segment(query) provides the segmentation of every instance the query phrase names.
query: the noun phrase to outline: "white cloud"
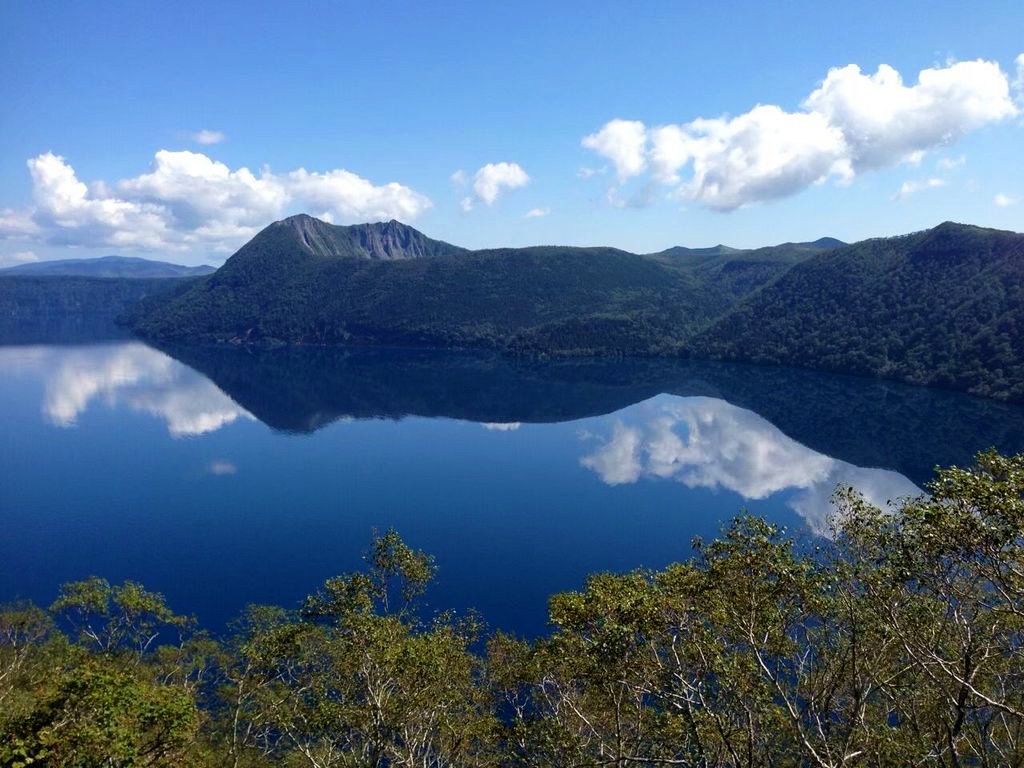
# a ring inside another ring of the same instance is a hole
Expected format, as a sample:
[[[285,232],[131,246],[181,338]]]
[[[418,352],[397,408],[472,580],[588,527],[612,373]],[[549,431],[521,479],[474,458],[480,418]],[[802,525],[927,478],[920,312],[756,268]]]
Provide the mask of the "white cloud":
[[[4,255],[0,255],[0,268],[8,267],[28,263],[40,261],[38,255],[31,251],[22,251]]]
[[[940,178],[930,178],[918,180],[909,180],[904,182],[894,197],[897,200],[902,200],[920,191],[924,190],[940,188],[946,186],[946,181]]]
[[[400,219],[404,221],[412,221],[432,205],[429,199],[405,186],[394,182],[377,186],[353,173],[345,170],[334,170],[323,173],[308,172],[301,168],[284,176],[284,187],[295,198],[303,201],[317,209],[322,208],[336,215],[339,219],[353,221]]]
[[[10,209],[0,209],[0,239],[8,238],[27,239],[37,236],[40,232],[40,228],[33,219],[30,211],[17,211]]]
[[[468,182],[468,178],[464,170],[459,169],[451,174],[450,179],[453,185],[460,188],[466,186]]]
[[[830,498],[838,484],[853,485],[872,503],[883,507],[888,500],[920,493],[908,479],[892,471],[857,467],[819,453],[789,438],[768,421],[750,411],[711,397],[671,398],[649,414],[651,403],[630,410],[644,414],[639,425],[626,425],[625,414],[614,424],[611,436],[580,461],[582,465],[594,471],[606,485],[632,484],[643,478],[676,480],[691,488],[727,489],[749,500],[763,499],[778,493],[799,491],[786,502],[820,535],[829,532]]]
[[[208,473],[217,476],[229,476],[237,474],[238,468],[234,463],[226,460],[215,460],[208,465],[207,469]]]
[[[547,216],[550,212],[550,208],[546,207],[544,208],[535,208],[528,210],[524,216],[526,218],[538,218]]]
[[[222,131],[208,130],[204,129],[192,134],[192,139],[197,143],[204,145],[218,144],[226,140],[226,136]]]
[[[231,252],[273,219],[280,218],[292,209],[311,210],[333,220],[345,222],[393,219],[412,221],[432,205],[428,198],[397,182],[377,185],[345,169],[312,172],[302,168],[280,175],[263,168],[258,175],[244,167],[235,170],[198,152],[159,150],[150,172],[109,185],[99,182],[90,187],[78,179],[73,167],[62,157],[49,152],[28,160],[35,204],[29,211],[0,211],[0,238],[13,238],[61,244],[142,249],[183,250],[202,247]]]
[[[514,431],[520,429],[521,423],[519,422],[508,422],[504,423],[482,423],[481,426],[490,431]]]
[[[647,135],[645,126],[642,122],[619,119],[613,119],[607,123],[597,132],[583,138],[581,142],[583,146],[596,152],[611,161],[615,168],[620,182],[630,177],[642,173],[646,167],[646,159]]]
[[[1019,113],[1011,98],[1009,78],[995,62],[976,60],[921,70],[915,83],[907,86],[894,68],[882,64],[874,74],[865,74],[855,64],[830,70],[823,82],[804,100],[799,111],[789,112],[776,105],[758,105],[738,117],[699,118],[685,124],[648,127],[641,122],[615,119],[583,140],[583,145],[613,162],[620,183],[647,172],[653,181],[674,189],[675,193],[716,210],[726,211],[795,194],[808,186],[833,179],[845,184],[863,172],[909,163],[919,163],[927,151],[951,145],[973,130]]]
[[[460,202],[460,207],[463,211],[468,213],[473,210],[474,206],[474,201],[472,197],[467,196],[462,198]]]
[[[994,196],[993,201],[996,206],[1002,208],[1009,207],[1015,205],[1018,201],[1017,199],[1001,193],[999,193]]]
[[[473,181],[473,191],[477,198],[489,206],[495,202],[503,189],[513,189],[525,186],[529,181],[529,176],[517,163],[500,162],[486,164],[475,173]]]
[[[941,158],[938,162],[938,167],[944,170],[953,170],[962,167],[966,162],[966,156],[961,154],[959,156],[950,158],[948,157]]]
[[[1018,55],[1015,61],[1016,69],[1016,76],[1012,86],[1018,101],[1024,101],[1024,53]]]

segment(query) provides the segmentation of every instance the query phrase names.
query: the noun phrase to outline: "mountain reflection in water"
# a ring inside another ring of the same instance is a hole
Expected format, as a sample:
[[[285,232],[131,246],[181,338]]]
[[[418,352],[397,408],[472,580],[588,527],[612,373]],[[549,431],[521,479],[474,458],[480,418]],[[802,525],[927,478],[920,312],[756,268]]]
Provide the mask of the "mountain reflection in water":
[[[436,555],[442,571],[431,604],[440,608],[477,608],[493,626],[529,635],[543,631],[545,599],[554,591],[577,588],[595,570],[658,567],[688,556],[693,536],[709,537],[742,508],[800,530],[827,535],[831,496],[837,484],[854,486],[875,504],[919,492],[935,465],[966,464],[979,449],[1024,450],[1024,409],[964,396],[875,381],[776,368],[667,360],[517,360],[491,355],[392,350],[191,348],[158,350],[134,340],[75,346],[0,346],[0,423],[11,439],[0,444],[0,603],[23,596],[47,604],[60,582],[96,574],[115,580],[131,577],[165,593],[172,604],[217,628],[250,601],[292,605],[329,576],[355,568],[372,531],[394,526],[413,544]]]
[[[204,375],[245,411],[277,431],[306,433],[342,418],[399,418],[411,416],[454,418],[496,425],[570,421],[614,412],[661,394],[715,398],[754,412],[791,439],[829,457],[855,465],[892,469],[920,485],[929,479],[935,466],[969,463],[977,451],[993,446],[1008,453],[1024,449],[1024,408],[953,393],[864,378],[818,373],[795,369],[714,362],[657,359],[525,361],[495,355],[402,350],[348,350],[333,348],[290,348],[274,350],[186,347],[165,349],[167,354]]]

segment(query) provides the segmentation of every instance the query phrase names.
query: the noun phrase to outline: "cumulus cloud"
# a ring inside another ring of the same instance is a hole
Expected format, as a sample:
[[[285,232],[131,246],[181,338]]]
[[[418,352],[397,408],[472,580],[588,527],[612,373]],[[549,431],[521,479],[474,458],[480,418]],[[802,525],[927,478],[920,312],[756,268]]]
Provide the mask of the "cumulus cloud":
[[[318,210],[325,210],[343,220],[380,220],[397,219],[407,221],[415,219],[432,204],[427,198],[403,185],[393,182],[378,186],[346,170],[334,170],[324,173],[309,172],[301,168],[284,176],[283,186],[294,197],[304,201]]]
[[[244,167],[233,169],[198,152],[159,150],[149,172],[108,185],[100,181],[90,186],[79,180],[73,167],[62,157],[49,152],[28,160],[35,206],[26,211],[0,211],[0,238],[35,240],[57,244],[144,249],[181,250],[204,247],[219,251],[231,251],[271,221],[281,217],[290,209],[312,210],[333,220],[350,222],[393,219],[412,221],[432,205],[430,199],[395,181],[379,186],[343,168],[316,173],[303,168],[277,175],[265,167],[257,174]]]
[[[786,503],[806,520],[813,531],[823,535],[829,531],[830,499],[837,484],[850,485],[861,491],[869,502],[881,506],[902,496],[915,496],[921,491],[906,478],[888,470],[860,468],[814,451],[791,439],[759,415],[715,398],[673,398],[635,424],[626,424],[622,417],[614,424],[611,435],[580,461],[583,466],[595,472],[606,485],[632,484],[644,478],[674,480],[692,488],[726,489],[752,501],[785,492],[791,493]]]
[[[1003,193],[999,193],[994,196],[993,201],[996,206],[1002,208],[1009,207],[1016,204],[1018,200]]]
[[[500,162],[486,164],[476,172],[473,182],[473,188],[475,195],[487,205],[492,205],[496,200],[503,189],[513,189],[525,186],[529,181],[529,177],[522,167],[515,163]]]
[[[546,207],[544,208],[535,208],[528,210],[524,216],[526,218],[538,218],[547,216],[550,212],[550,208]]]
[[[647,163],[646,156],[647,132],[644,123],[633,120],[613,119],[607,123],[597,132],[584,137],[581,142],[583,146],[610,160],[620,181],[639,174],[645,170]]]
[[[18,211],[10,209],[0,209],[0,239],[9,238],[27,239],[37,236],[40,232],[40,228],[35,222],[30,211]]]
[[[0,256],[0,268],[15,266],[22,264],[40,261],[38,255],[31,251],[21,251]]]
[[[920,191],[925,190],[939,188],[946,186],[946,180],[934,177],[929,179],[909,180],[904,182],[893,199],[902,200]]]
[[[192,134],[192,139],[197,143],[204,145],[211,145],[220,143],[226,140],[226,135],[220,131],[210,130],[204,129]]]
[[[996,62],[976,60],[921,70],[915,83],[907,85],[895,68],[882,64],[874,74],[863,73],[856,64],[830,70],[822,83],[792,112],[775,105],[758,105],[738,117],[698,118],[688,123],[649,127],[639,121],[615,119],[582,140],[583,145],[612,162],[620,184],[643,173],[681,196],[722,212],[791,195],[830,178],[844,184],[863,172],[919,161],[926,151],[953,144],[972,130],[1019,113],[1011,97],[1011,81]]]

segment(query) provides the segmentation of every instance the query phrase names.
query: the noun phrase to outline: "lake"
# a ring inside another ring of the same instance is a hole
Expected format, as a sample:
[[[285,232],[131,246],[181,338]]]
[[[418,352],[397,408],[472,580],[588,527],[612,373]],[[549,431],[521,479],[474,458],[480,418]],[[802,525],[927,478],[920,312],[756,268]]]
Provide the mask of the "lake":
[[[357,567],[373,533],[393,526],[409,543],[436,556],[440,574],[427,599],[432,609],[478,610],[489,626],[532,636],[545,630],[548,595],[581,587],[588,572],[662,566],[690,555],[694,536],[710,538],[742,508],[779,522],[809,542],[828,532],[829,499],[837,484],[855,486],[876,504],[918,493],[936,464],[966,463],[979,448],[1024,451],[1024,408],[892,383],[786,369],[703,362],[658,360],[523,362],[491,355],[392,350],[153,348],[133,339],[66,345],[9,343],[0,350],[0,603],[24,597],[48,605],[61,582],[97,575],[116,581],[133,578],[166,595],[171,606],[217,631],[251,601],[294,607],[326,578]]]

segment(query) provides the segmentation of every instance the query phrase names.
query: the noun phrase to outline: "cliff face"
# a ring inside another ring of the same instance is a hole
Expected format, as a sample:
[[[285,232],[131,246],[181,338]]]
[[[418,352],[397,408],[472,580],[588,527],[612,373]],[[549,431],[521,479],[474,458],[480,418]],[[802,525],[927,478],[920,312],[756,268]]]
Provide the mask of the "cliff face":
[[[332,225],[305,214],[300,214],[272,224],[268,229],[280,228],[293,230],[305,247],[313,254],[322,258],[358,258],[387,261],[421,258],[463,252],[463,249],[427,237],[417,230],[394,220],[386,222],[341,226]]]

